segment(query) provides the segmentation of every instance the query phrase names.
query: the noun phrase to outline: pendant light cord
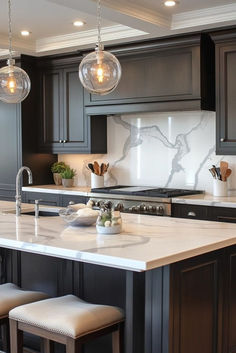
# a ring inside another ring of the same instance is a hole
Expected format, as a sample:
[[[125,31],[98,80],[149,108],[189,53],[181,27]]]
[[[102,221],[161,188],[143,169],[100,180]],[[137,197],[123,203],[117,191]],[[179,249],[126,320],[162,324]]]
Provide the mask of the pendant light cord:
[[[12,59],[12,30],[11,13],[11,0],[8,0],[8,33],[9,39],[8,37],[9,41],[9,58]]]
[[[100,50],[102,45],[101,40],[101,0],[97,0],[97,19],[98,35],[98,47]]]

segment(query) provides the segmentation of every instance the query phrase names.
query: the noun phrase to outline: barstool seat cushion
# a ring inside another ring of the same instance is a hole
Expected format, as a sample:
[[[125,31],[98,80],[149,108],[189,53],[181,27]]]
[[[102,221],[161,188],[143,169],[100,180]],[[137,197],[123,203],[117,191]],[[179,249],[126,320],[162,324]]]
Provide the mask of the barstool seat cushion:
[[[123,311],[117,307],[92,304],[86,302],[73,295],[67,295],[62,297],[43,300],[44,301],[24,305],[16,308],[10,311],[9,316],[12,319],[56,333],[64,335],[75,339],[122,321],[124,317]]]
[[[0,285],[0,318],[5,317],[7,317],[10,310],[18,306],[40,300],[48,298],[49,297],[45,294],[40,292],[32,291],[26,291],[11,283],[8,283]]]

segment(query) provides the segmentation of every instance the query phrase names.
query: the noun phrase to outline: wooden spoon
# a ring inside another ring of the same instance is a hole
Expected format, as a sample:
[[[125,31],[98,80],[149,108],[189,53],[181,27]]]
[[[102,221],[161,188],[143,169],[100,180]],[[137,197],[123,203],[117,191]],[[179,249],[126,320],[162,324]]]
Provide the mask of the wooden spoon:
[[[100,167],[97,161],[94,161],[93,168],[94,166],[94,172],[96,175],[100,175]]]
[[[227,179],[227,178],[231,175],[232,171],[231,169],[227,169],[225,175],[226,181]]]
[[[226,172],[228,168],[228,163],[224,161],[221,161],[220,164],[220,169],[221,177],[222,181],[226,181]]]

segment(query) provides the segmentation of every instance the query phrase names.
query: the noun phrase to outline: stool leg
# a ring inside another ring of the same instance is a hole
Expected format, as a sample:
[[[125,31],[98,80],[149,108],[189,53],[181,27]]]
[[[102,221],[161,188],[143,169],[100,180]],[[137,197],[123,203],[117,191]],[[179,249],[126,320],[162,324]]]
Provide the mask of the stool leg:
[[[112,353],[123,353],[123,334],[124,328],[123,324],[120,324],[118,330],[113,332],[112,335]]]
[[[82,353],[82,344],[78,341],[80,340],[76,340],[68,337],[67,339],[66,348],[66,353]]]
[[[10,325],[10,340],[11,352],[14,353],[23,353],[23,333],[22,331],[18,329],[18,322],[14,320],[10,319],[9,321]]]
[[[3,347],[3,351],[9,353],[10,351],[10,339],[9,326],[9,322],[4,322],[4,325],[3,323],[1,327],[2,339]]]
[[[41,353],[54,353],[54,342],[48,339],[42,338],[41,339]]]

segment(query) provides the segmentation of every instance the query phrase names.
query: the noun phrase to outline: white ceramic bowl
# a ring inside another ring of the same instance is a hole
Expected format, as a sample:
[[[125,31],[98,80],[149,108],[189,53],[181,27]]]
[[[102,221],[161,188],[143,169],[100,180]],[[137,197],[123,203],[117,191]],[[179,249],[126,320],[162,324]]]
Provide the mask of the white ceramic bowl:
[[[79,215],[75,212],[71,213],[68,213],[67,210],[60,210],[59,214],[63,219],[63,220],[71,226],[88,226],[92,225],[96,222],[97,218],[97,214],[89,216],[83,216]]]

